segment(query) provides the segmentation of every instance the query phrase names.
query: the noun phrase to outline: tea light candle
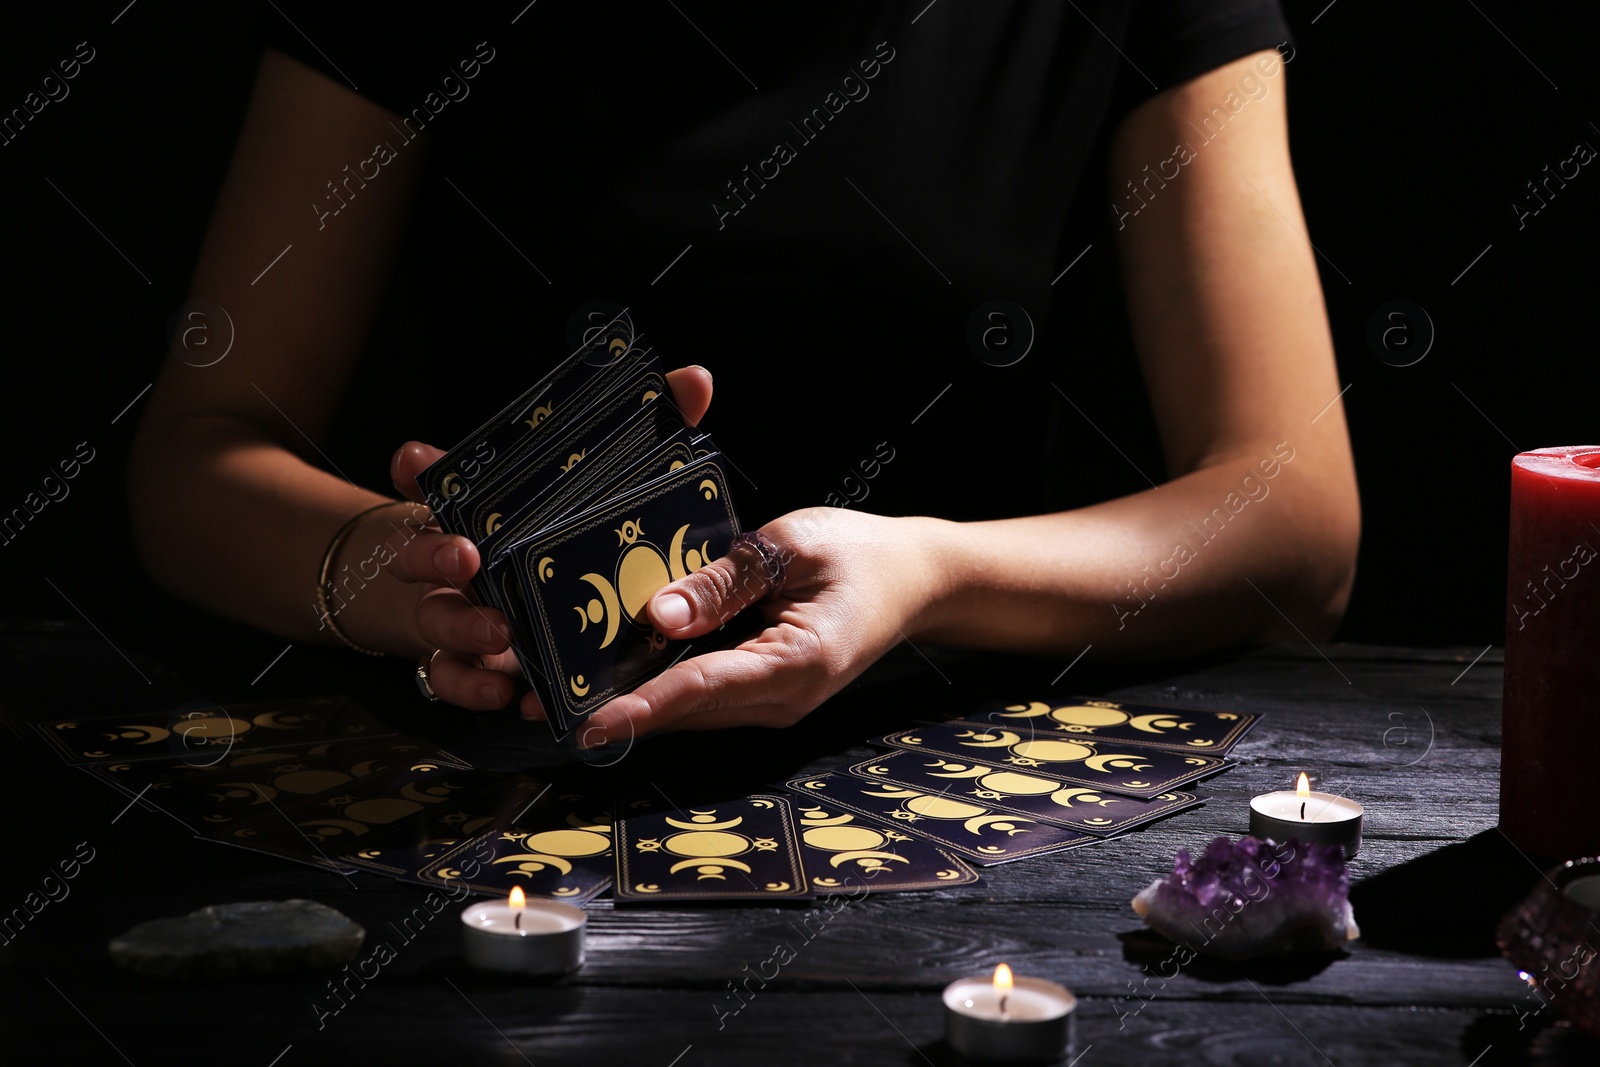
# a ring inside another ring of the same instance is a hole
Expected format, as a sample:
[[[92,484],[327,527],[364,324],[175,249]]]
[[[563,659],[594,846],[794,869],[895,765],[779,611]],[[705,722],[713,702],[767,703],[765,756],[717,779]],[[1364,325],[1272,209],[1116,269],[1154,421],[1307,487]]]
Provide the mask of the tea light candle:
[[[1049,1061],[1061,1058],[1068,1048],[1076,999],[1072,993],[1056,983],[1029,977],[1014,978],[1008,965],[1000,963],[991,979],[982,977],[958,979],[944,989],[946,1041],[954,1052],[973,1060],[995,1062]]]
[[[584,929],[588,918],[582,910],[565,903],[537,900],[529,903],[520,887],[514,887],[507,902],[484,902],[468,906],[461,914],[466,960],[480,970],[529,975],[556,975],[576,970],[584,961]]]
[[[1279,791],[1256,796],[1251,800],[1250,836],[1280,842],[1293,839],[1318,844],[1333,844],[1341,846],[1346,860],[1353,858],[1359,850],[1364,809],[1359,803],[1337,795],[1309,790],[1307,775],[1301,773],[1294,791]]]

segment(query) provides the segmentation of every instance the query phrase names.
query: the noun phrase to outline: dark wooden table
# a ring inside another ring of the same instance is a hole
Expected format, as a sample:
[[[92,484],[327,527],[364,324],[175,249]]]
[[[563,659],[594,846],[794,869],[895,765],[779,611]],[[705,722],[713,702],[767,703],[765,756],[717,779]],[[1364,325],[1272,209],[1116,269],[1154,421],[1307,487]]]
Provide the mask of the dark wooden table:
[[[1536,1002],[1492,946],[1492,920],[1539,876],[1535,865],[1504,844],[1495,827],[1501,678],[1500,651],[1277,646],[1213,661],[1108,672],[1057,662],[987,657],[900,661],[788,732],[744,731],[653,739],[610,768],[578,768],[593,788],[681,790],[710,781],[735,792],[868,757],[863,739],[915,719],[948,716],[989,697],[1094,693],[1158,703],[1262,712],[1266,719],[1235,752],[1243,764],[1200,789],[1213,798],[1203,808],[1095,847],[986,869],[977,887],[868,898],[804,920],[822,905],[641,908],[592,903],[586,967],[556,983],[515,983],[475,974],[462,964],[454,906],[409,941],[393,927],[428,891],[364,873],[353,880],[192,838],[181,826],[67,767],[35,737],[28,720],[285,694],[351,693],[398,728],[431,737],[485,767],[506,768],[561,760],[534,725],[425,706],[410,689],[404,666],[295,647],[252,686],[247,680],[282,648],[195,636],[167,643],[55,624],[1,627],[7,844],[0,909],[8,912],[85,841],[96,858],[0,950],[0,1062],[95,1064],[231,1063],[624,1064],[687,1067],[715,1063],[946,1064],[939,990],[954,977],[988,972],[996,962],[1065,983],[1081,997],[1075,1051],[1079,1064],[1280,1064],[1594,1062],[1600,1049]],[[1367,805],[1366,842],[1353,867],[1355,912],[1365,935],[1342,956],[1283,964],[1193,963],[1163,986],[1141,969],[1165,955],[1129,909],[1132,894],[1169,870],[1174,852],[1245,830],[1249,796],[1285,786],[1301,768],[1320,769],[1323,786]],[[341,909],[395,949],[395,959],[318,1026],[324,976],[184,985],[137,979],[110,968],[104,942],[133,923],[224,901],[310,897]],[[734,1014],[729,984],[761,966],[785,942],[796,957]]]

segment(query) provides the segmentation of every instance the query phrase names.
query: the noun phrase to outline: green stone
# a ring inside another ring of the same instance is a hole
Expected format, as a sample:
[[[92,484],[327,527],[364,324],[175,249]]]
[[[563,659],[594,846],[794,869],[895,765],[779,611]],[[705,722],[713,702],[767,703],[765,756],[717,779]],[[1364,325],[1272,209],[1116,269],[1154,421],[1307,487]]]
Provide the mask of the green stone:
[[[184,916],[159,919],[139,924],[109,942],[109,953],[116,966],[150,976],[181,979],[224,978],[337,967],[355,960],[366,931],[339,911],[314,901],[296,899],[285,901],[257,901],[208,906]]]

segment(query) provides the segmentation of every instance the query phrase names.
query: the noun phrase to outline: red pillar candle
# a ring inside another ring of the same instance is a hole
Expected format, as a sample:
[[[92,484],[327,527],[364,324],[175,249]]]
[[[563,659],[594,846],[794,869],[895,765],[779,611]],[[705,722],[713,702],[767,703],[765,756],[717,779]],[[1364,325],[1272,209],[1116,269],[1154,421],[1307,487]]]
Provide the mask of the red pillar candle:
[[[1500,808],[1500,828],[1518,847],[1541,858],[1564,859],[1600,853],[1600,445],[1540,449],[1515,456],[1512,465]]]

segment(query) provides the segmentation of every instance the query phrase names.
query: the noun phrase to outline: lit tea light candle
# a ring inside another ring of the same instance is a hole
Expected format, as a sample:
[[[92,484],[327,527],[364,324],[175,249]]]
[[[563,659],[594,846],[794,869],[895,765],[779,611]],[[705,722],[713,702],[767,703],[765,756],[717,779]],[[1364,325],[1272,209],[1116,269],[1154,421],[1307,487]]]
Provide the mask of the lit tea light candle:
[[[992,1062],[1056,1060],[1065,1054],[1069,1044],[1076,998],[1068,989],[1047,980],[1015,976],[1005,963],[998,964],[992,978],[978,977],[959,979],[944,989],[946,1041],[953,1051],[969,1059]]]
[[[481,970],[530,975],[556,975],[578,969],[584,961],[584,930],[588,916],[581,910],[568,904],[551,901],[527,901],[521,887],[514,887],[507,901],[475,903],[462,912],[465,957],[471,965]]]
[[[1250,836],[1280,842],[1292,840],[1341,846],[1346,860],[1355,856],[1359,850],[1364,809],[1361,804],[1338,795],[1310,790],[1307,775],[1300,773],[1295,791],[1279,791],[1256,796],[1251,800]]]

